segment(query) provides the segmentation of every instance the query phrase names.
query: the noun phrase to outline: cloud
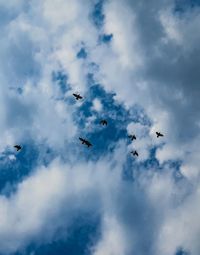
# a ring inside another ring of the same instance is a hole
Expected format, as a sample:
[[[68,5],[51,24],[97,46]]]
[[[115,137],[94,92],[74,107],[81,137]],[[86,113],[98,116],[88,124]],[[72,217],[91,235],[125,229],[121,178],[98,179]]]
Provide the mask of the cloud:
[[[184,249],[192,254],[199,254],[199,243],[197,239],[200,227],[198,223],[199,211],[198,205],[199,201],[199,186],[198,184],[192,195],[189,195],[185,200],[185,201],[175,208],[171,209],[166,216],[165,220],[161,228],[160,235],[158,241],[158,253],[160,250],[164,254],[168,254],[172,253],[180,247],[184,247]],[[172,235],[175,231],[176,235]],[[167,244],[165,243],[167,239]]]
[[[30,1],[27,5],[24,1],[16,0],[11,3],[0,1],[2,28],[2,39],[0,45],[0,83],[0,125],[1,139],[0,152],[5,153],[15,143],[25,144],[32,140],[41,151],[44,145],[52,149],[60,156],[60,161],[51,159],[45,167],[41,159],[31,174],[16,184],[16,189],[8,196],[0,195],[0,250],[4,253],[11,253],[26,247],[33,240],[42,244],[54,239],[54,233],[67,230],[73,222],[73,215],[85,210],[98,212],[101,216],[101,234],[98,241],[90,250],[94,255],[107,254],[158,254],[171,255],[181,247],[195,255],[199,254],[198,236],[199,230],[198,218],[199,180],[199,89],[199,7],[187,8],[182,12],[176,12],[176,1],[122,1],[76,1]],[[103,140],[105,147],[100,143],[95,147],[104,155],[94,159],[88,151],[80,151],[74,140],[78,133],[92,131],[99,132],[95,142]],[[90,110],[100,113],[104,110],[110,119],[111,127],[102,131],[95,126],[96,117],[91,116]],[[60,89],[55,73],[62,73],[66,78],[66,90]],[[86,103],[77,103],[70,98],[73,91],[82,93]],[[125,131],[136,134],[137,140],[126,146]],[[140,157],[135,161],[126,156],[130,149],[137,149]],[[90,92],[97,84],[105,92],[95,95],[91,100]],[[134,179],[124,181],[124,167],[128,167]],[[75,118],[81,121],[84,108],[87,121],[84,130]],[[102,35],[113,35],[107,44],[101,42]],[[164,133],[163,139],[157,139],[155,135],[156,130]],[[77,56],[83,48],[88,53],[81,58]],[[19,158],[9,155],[10,161],[14,164]],[[170,164],[180,162],[180,168]],[[180,178],[175,178],[173,173],[180,173]],[[40,158],[45,156],[40,151]],[[44,233],[49,234],[43,239]],[[55,222],[53,227],[49,222]],[[156,151],[152,157],[152,150]]]
[[[121,228],[119,221],[115,219],[116,218],[112,215],[110,216],[105,216],[104,219],[102,235],[102,239],[98,244],[93,253],[95,255],[101,255],[105,254],[109,255],[114,254],[118,255],[119,254],[126,254],[126,245],[125,236],[123,232],[123,228]]]
[[[155,122],[163,112],[167,112],[166,119],[167,130],[171,131],[170,126],[178,129],[173,130],[176,136],[180,129],[184,136],[190,131],[185,129],[183,122],[185,116],[194,118],[188,122],[195,124],[189,129],[196,128],[198,116],[193,117],[188,113],[192,107],[196,110],[196,104],[192,95],[187,93],[188,90],[192,92],[198,83],[198,78],[197,69],[192,67],[195,60],[192,56],[197,51],[196,44],[199,39],[195,36],[187,43],[186,37],[192,33],[199,21],[197,12],[189,12],[181,17],[177,16],[173,13],[174,6],[172,1],[168,2],[164,2],[163,6],[159,5],[157,1],[151,1],[148,9],[146,5],[126,1],[123,4],[118,1],[110,1],[105,6],[105,29],[114,34],[111,47],[102,48],[96,50],[101,52],[103,57],[95,60],[100,63],[105,87],[114,90],[117,94],[117,98],[122,99],[128,104],[140,103]],[[172,28],[179,34],[184,38],[180,44],[170,35]],[[122,58],[127,59],[126,62],[131,62],[127,68],[123,68]],[[113,21],[113,17],[118,17],[118,7],[120,10],[120,19]],[[148,22],[148,29],[143,26],[144,22]],[[137,58],[143,63],[137,65]],[[134,22],[129,21],[130,17],[134,18]],[[128,9],[130,7],[132,11],[130,16]],[[128,45],[118,42],[118,40],[123,41]],[[135,62],[134,54],[138,55]],[[181,25],[187,28],[181,30]],[[177,46],[179,52],[175,51]],[[198,59],[195,65],[198,66]],[[110,68],[107,67],[113,62]],[[96,56],[99,57],[96,52]]]
[[[192,166],[191,154],[199,155],[199,151],[195,141],[199,138],[199,110],[198,69],[199,63],[197,58],[199,37],[195,32],[199,23],[199,18],[198,7],[192,9],[188,8],[182,13],[175,13],[176,3],[172,1],[164,1],[161,6],[157,1],[149,2],[148,7],[143,3],[128,1],[122,3],[119,1],[109,1],[104,5],[105,21],[104,28],[107,33],[112,33],[113,37],[110,45],[104,45],[95,49],[91,55],[95,61],[100,67],[100,72],[95,77],[100,80],[105,89],[116,93],[116,99],[124,103],[128,108],[136,104],[142,105],[148,115],[151,119],[152,124],[150,132],[151,136],[158,130],[164,133],[168,145],[162,147],[157,154],[157,157],[160,162],[171,160],[181,160],[189,162]],[[120,20],[118,17],[120,8]],[[179,146],[182,150],[176,150]]]
[[[101,112],[103,107],[101,101],[100,100],[96,98],[96,99],[93,100],[93,105],[92,109],[98,112]]]
[[[107,203],[110,204],[110,198],[104,196],[109,192],[116,189],[120,182],[120,174],[122,163],[117,158],[121,150],[120,147],[115,153],[112,160],[105,158],[96,163],[88,163],[84,162],[73,165],[63,164],[59,159],[55,159],[48,167],[40,167],[23,181],[17,185],[16,192],[9,197],[0,196],[0,211],[1,219],[0,224],[1,228],[0,232],[1,240],[0,251],[4,253],[10,253],[22,248],[31,240],[35,240],[39,243],[51,240],[58,229],[65,231],[70,227],[73,222],[74,217],[81,211],[89,211],[91,214],[94,209],[101,211],[102,205],[107,207]],[[55,218],[59,219],[51,226],[50,224]],[[106,184],[104,180],[109,178],[111,179]],[[113,163],[116,167],[114,172],[112,168]],[[48,234],[42,237],[46,230]],[[97,204],[95,201],[99,201]]]
[[[44,168],[37,172],[32,176],[22,182],[18,187],[16,193],[9,198],[2,196],[0,200],[1,228],[1,252],[8,253],[13,252],[19,248],[23,243],[32,237],[38,234],[41,228],[45,225],[47,214],[51,218],[56,212],[57,205],[62,201],[64,197],[63,192],[65,183],[64,180],[64,175],[59,168],[55,164],[48,170]]]

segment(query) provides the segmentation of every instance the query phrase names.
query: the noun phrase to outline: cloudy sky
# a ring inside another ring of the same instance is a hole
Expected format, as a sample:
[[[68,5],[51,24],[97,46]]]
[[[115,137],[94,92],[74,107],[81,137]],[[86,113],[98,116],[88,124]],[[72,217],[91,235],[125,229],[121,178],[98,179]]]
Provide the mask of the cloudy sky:
[[[1,134],[0,153],[0,255],[63,255],[196,255],[200,255],[200,159],[200,99],[200,1],[195,0],[30,0],[0,0],[0,130]],[[89,139],[93,145],[90,149],[79,143],[79,136]],[[73,97],[72,93],[80,93],[84,98],[78,102]],[[99,124],[100,119],[107,119],[109,125],[104,127]],[[22,145],[22,151],[16,152],[13,147],[16,143]],[[140,156],[136,158],[129,153],[133,150],[137,150]],[[163,132],[164,137],[157,139],[155,131]],[[138,138],[132,141],[127,137],[134,133]]]

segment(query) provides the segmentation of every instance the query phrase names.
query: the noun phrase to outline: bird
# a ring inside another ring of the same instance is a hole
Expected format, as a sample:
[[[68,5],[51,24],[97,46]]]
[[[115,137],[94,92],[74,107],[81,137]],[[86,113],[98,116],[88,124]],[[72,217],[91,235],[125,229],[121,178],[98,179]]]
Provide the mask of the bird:
[[[107,125],[108,124],[107,120],[104,119],[100,121],[100,124],[103,125]]]
[[[159,137],[163,137],[164,135],[159,132],[156,132],[157,138]]]
[[[83,144],[87,145],[89,149],[89,147],[93,145],[87,140],[80,137],[79,138],[79,139],[82,143]]]
[[[22,147],[19,145],[15,145],[14,148],[16,148],[17,151],[21,150]]]
[[[135,150],[136,151],[131,151],[131,154],[133,154],[133,156],[137,156],[138,158],[139,155],[137,151]]]
[[[76,99],[77,100],[82,99],[84,97],[80,96],[80,94],[73,93],[73,95]]]
[[[134,135],[129,135],[129,137],[132,141],[135,140],[136,140],[136,136]]]

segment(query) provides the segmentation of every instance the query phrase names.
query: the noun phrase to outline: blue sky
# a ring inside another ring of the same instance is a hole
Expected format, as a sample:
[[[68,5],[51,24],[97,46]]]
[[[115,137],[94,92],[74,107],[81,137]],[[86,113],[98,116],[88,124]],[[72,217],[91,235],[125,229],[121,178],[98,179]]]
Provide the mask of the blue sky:
[[[200,255],[199,239],[200,191],[199,147],[200,129],[199,49],[200,2],[196,0],[185,1],[173,0],[160,1],[126,0],[81,0],[38,1],[15,0],[6,2],[0,0],[0,23],[2,39],[0,43],[0,129],[1,133],[0,156],[0,255],[55,255],[59,254],[82,255]],[[90,149],[80,143],[79,136],[90,140],[93,145]],[[84,98],[78,102],[74,99],[72,93],[80,93]],[[13,147],[16,143],[22,145],[22,150],[17,153]],[[100,119],[108,120],[108,126],[100,126]],[[140,156],[135,158],[131,154],[131,150],[137,150]],[[164,137],[157,139],[155,131],[163,132]],[[127,137],[134,133],[138,139],[132,141]]]

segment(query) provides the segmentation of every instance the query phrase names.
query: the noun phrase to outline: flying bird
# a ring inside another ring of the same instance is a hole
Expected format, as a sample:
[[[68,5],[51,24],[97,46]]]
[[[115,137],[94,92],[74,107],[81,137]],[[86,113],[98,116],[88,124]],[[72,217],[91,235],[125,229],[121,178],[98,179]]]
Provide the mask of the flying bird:
[[[159,137],[163,137],[164,135],[159,132],[156,132],[157,138]]]
[[[19,145],[15,145],[14,148],[16,148],[17,151],[21,150],[22,147]]]
[[[102,125],[107,125],[108,123],[105,119],[103,120],[101,120],[100,123]]]
[[[131,154],[133,154],[133,156],[137,156],[138,158],[139,155],[137,151],[135,150],[136,151],[131,151]]]
[[[84,98],[81,96],[79,95],[81,94],[77,94],[73,93],[73,95],[76,99],[77,100]]]
[[[129,135],[129,137],[132,141],[135,140],[136,140],[136,136],[134,135]]]
[[[93,145],[87,140],[80,137],[79,138],[79,139],[82,143],[83,144],[87,145],[89,149],[89,147]]]

